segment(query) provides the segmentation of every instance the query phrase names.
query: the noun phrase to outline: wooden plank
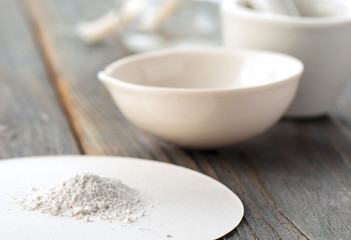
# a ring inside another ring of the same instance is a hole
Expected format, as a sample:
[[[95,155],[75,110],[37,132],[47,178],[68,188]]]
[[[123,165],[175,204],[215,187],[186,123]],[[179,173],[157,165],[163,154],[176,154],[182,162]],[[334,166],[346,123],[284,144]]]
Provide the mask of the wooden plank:
[[[115,106],[107,97],[107,92],[104,88],[98,81],[96,75],[98,70],[102,69],[105,65],[115,59],[126,55],[128,53],[122,48],[120,49],[116,48],[115,39],[110,39],[106,42],[99,45],[91,46],[87,45],[82,42],[75,36],[74,27],[77,22],[85,16],[89,18],[93,18],[98,16],[106,10],[106,6],[113,6],[112,1],[99,4],[100,8],[95,5],[83,1],[71,2],[52,1],[39,5],[34,1],[27,4],[32,10],[36,12],[37,22],[46,21],[38,26],[38,41],[43,45],[45,57],[50,61],[49,64],[51,70],[56,77],[54,80],[64,102],[66,108],[71,118],[85,152],[89,154],[112,154],[129,155],[134,154],[139,157],[138,151],[145,152],[146,150],[138,143],[141,141],[136,139],[136,135],[125,122],[119,113],[115,110]],[[62,10],[64,11],[64,16],[60,15]],[[144,142],[149,140],[141,138]]]
[[[97,81],[96,74],[105,65],[113,60],[129,54],[121,45],[117,37],[111,38],[99,45],[91,46],[82,43],[74,34],[73,25],[81,19],[97,17],[114,4],[110,1],[71,1],[67,0],[55,1],[42,1],[27,0],[27,7],[33,19],[33,26],[38,29],[37,39],[42,44],[44,53],[56,78],[56,83],[61,95],[66,101],[65,105],[74,123],[74,128],[85,152],[89,154],[102,154],[149,158],[173,163],[201,171],[221,181],[239,195],[245,206],[245,216],[239,227],[223,239],[347,239],[351,234],[350,199],[351,179],[351,140],[342,128],[347,128],[351,120],[345,111],[338,107],[339,112],[331,117],[312,121],[282,121],[265,134],[246,142],[231,147],[210,151],[185,150],[159,141],[138,131],[124,119],[114,105],[103,86]],[[345,103],[350,106],[351,100],[347,98]]]
[[[332,110],[333,115],[331,115],[331,118],[333,122],[337,125],[340,130],[340,133],[346,135],[350,140],[351,138],[351,82],[347,88],[346,88],[345,92],[339,100],[338,103]],[[351,76],[350,78],[350,83],[351,81]]]
[[[328,118],[318,121],[306,121],[302,122],[284,121],[262,136],[238,146],[232,150],[241,152],[241,159],[229,162],[243,185],[250,186],[246,189],[250,199],[255,199],[255,204],[267,221],[271,221],[280,215],[300,230],[302,234],[311,239],[347,239],[351,232],[349,227],[351,219],[349,214],[351,209],[350,204],[351,175],[350,162],[350,142],[335,129]],[[282,234],[282,228],[276,232]],[[277,216],[272,215],[275,209]],[[277,223],[273,224],[277,230]],[[273,208],[269,210],[271,203]],[[346,157],[339,153],[343,153]]]
[[[38,155],[63,154],[79,153],[78,149],[68,123],[61,108],[47,73],[36,48],[29,28],[23,15],[15,1],[0,0],[0,102],[0,158],[5,158]]]

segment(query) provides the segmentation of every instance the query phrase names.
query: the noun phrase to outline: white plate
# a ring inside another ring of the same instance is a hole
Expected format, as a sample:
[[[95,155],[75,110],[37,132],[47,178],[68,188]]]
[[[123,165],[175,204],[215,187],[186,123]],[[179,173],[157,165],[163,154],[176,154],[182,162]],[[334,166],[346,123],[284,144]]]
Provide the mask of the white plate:
[[[5,160],[0,160],[0,239],[5,240],[19,239],[54,240],[80,239],[89,240],[101,239],[156,240],[166,239],[195,240],[210,240],[221,237],[236,227],[242,219],[244,210],[240,199],[230,190],[222,184],[200,173],[181,167],[154,161],[117,157],[71,156],[57,156],[55,157],[40,157]],[[90,172],[103,176],[121,179],[126,184],[140,191],[143,196],[148,200],[150,206],[147,210],[146,216],[131,224],[124,225],[117,221],[109,223],[98,219],[88,223],[68,217],[56,217],[32,211],[23,211],[15,204],[13,199],[16,195],[26,193],[31,186],[43,186],[55,183],[64,177],[76,172]],[[171,238],[166,236],[171,234]]]

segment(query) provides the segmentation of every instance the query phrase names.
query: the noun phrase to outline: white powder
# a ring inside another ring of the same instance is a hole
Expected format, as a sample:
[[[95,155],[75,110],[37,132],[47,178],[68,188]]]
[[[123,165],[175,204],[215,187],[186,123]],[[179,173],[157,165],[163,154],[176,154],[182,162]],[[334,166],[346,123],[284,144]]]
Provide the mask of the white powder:
[[[32,188],[31,193],[18,201],[24,210],[36,210],[42,213],[47,213],[56,216],[67,216],[82,219],[87,222],[91,221],[90,217],[97,217],[104,220],[111,221],[117,220],[126,223],[131,223],[144,216],[146,204],[142,202],[137,191],[127,186],[117,179],[102,177],[88,173],[81,173],[70,176],[51,186],[41,189]]]

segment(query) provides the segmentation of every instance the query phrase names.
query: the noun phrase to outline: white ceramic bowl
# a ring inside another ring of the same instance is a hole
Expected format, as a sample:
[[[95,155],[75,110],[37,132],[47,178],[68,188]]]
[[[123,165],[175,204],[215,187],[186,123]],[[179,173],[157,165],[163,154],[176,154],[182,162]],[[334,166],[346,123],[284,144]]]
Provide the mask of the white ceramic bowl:
[[[326,114],[331,107],[343,92],[351,77],[351,2],[332,0],[294,0],[300,11],[305,17],[297,17],[268,13],[251,9],[246,6],[247,0],[223,0],[221,7],[222,26],[224,46],[235,48],[246,48],[279,52],[297,57],[303,62],[305,67],[295,99],[286,114],[291,117],[314,117]]]
[[[137,127],[161,139],[184,147],[201,148],[211,148],[233,144],[261,133],[278,121],[288,107],[293,98],[298,85],[298,81],[303,69],[303,64],[298,60],[289,56],[275,53],[244,50],[231,50],[218,48],[200,50],[169,50],[145,54],[136,55],[119,60],[107,66],[105,70],[98,74],[99,79],[104,83],[124,116]]]

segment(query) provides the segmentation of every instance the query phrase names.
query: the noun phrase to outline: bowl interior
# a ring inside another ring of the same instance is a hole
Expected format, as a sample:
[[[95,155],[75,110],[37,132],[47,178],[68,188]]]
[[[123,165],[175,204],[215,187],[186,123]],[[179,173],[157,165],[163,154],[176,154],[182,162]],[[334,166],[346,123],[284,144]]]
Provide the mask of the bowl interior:
[[[196,50],[192,51],[174,51],[130,57],[117,62],[107,67],[106,72],[109,76],[120,81],[143,86],[169,88],[196,89],[239,88],[243,88],[256,86],[260,86],[285,80],[301,71],[301,63],[295,59],[284,55],[263,52],[220,50]]]

